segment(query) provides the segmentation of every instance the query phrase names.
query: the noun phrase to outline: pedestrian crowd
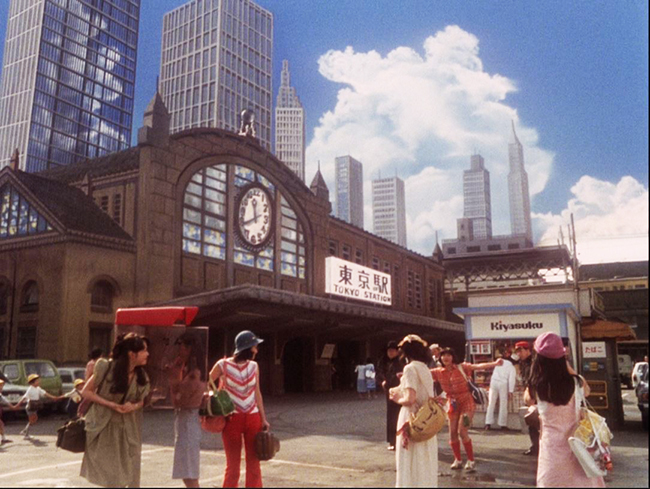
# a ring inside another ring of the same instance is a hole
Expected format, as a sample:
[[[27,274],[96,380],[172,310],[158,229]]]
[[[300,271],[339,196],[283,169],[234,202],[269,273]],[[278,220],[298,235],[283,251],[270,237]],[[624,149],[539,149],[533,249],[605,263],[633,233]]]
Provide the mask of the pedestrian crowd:
[[[525,389],[524,399],[529,406],[530,427],[531,447],[524,453],[538,456],[537,487],[604,487],[603,477],[587,477],[567,441],[578,425],[580,400],[589,395],[589,386],[569,365],[562,339],[553,333],[539,335],[532,347],[528,341],[516,342],[513,354],[504,349],[496,361],[480,363],[461,362],[453,348],[431,345],[415,334],[406,335],[400,342],[390,341],[376,367],[370,358],[355,367],[359,397],[372,399],[378,386],[384,391],[386,402],[386,434],[388,449],[395,452],[396,487],[438,487],[438,440],[435,431],[426,436],[416,436],[414,421],[425,408],[431,409],[431,416],[445,416],[449,429],[449,443],[453,458],[450,470],[476,471],[476,459],[469,431],[476,408],[476,389],[471,380],[475,371],[492,370],[485,429],[507,428],[507,404],[514,391],[517,364]],[[53,397],[40,387],[38,374],[28,376],[29,389],[14,406],[1,394],[4,382],[0,379],[0,406],[16,408],[24,404],[29,421],[20,434],[29,437],[43,398],[67,399],[70,418],[85,414],[85,446],[80,474],[91,483],[106,487],[139,487],[142,444],[142,414],[152,389],[146,370],[150,344],[147,338],[134,333],[118,335],[109,359],[101,358],[101,352],[92,352],[87,368],[87,379],[75,382],[74,389],[63,396]],[[201,408],[205,400],[208,383],[227,393],[235,411],[228,416],[221,434],[226,457],[223,487],[238,487],[243,447],[246,467],[245,487],[262,487],[262,478],[256,438],[270,429],[260,388],[259,367],[255,359],[262,340],[249,330],[236,335],[232,356],[218,360],[208,373],[204,371],[205,355],[201,342],[189,331],[176,340],[177,352],[173,361],[163,367],[174,412],[175,438],[172,479],[182,480],[186,487],[199,487],[200,474]],[[0,418],[0,434],[3,444],[9,442]]]

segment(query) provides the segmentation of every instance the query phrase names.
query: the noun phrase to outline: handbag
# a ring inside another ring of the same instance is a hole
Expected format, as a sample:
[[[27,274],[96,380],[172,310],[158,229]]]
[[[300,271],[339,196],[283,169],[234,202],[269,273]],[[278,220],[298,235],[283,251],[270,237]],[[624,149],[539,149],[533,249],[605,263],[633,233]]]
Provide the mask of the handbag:
[[[57,430],[57,434],[56,447],[75,453],[81,453],[85,451],[86,442],[85,421],[83,418],[77,418],[66,423]]]
[[[229,394],[222,386],[221,380],[219,390],[215,385],[213,380],[209,378],[209,384],[210,390],[204,398],[205,407],[200,408],[200,415],[201,427],[206,431],[212,433],[219,433],[223,431],[227,422],[227,417],[235,412],[235,407]]]
[[[55,444],[57,448],[60,448],[73,453],[81,453],[85,451],[86,442],[85,419],[81,416],[67,422],[57,430],[57,439]],[[98,386],[96,392],[99,393],[108,375],[110,368],[109,368]],[[120,404],[124,403],[128,390],[124,394]],[[86,410],[93,404],[89,401]]]
[[[539,413],[537,406],[530,406],[526,415],[524,415],[524,420],[527,426],[528,426],[539,431],[541,426],[540,422]]]
[[[457,366],[463,376],[467,382],[468,388],[476,404],[483,405],[488,403],[488,395],[485,389],[482,388],[475,385],[473,381],[467,377],[462,366]]]
[[[569,445],[585,473],[590,478],[605,476],[612,467],[610,443],[613,436],[606,423],[605,419],[596,413],[585,398],[583,389],[576,384],[575,396],[576,416],[579,422],[574,434],[568,440]]]
[[[280,449],[280,441],[274,434],[267,430],[264,430],[257,433],[255,437],[255,448],[257,457],[261,461],[271,460]]]
[[[426,441],[437,435],[444,425],[446,420],[444,409],[435,399],[435,387],[434,389],[434,397],[429,397],[423,406],[421,406],[415,414],[411,414],[408,423],[408,436],[410,440],[415,442]]]

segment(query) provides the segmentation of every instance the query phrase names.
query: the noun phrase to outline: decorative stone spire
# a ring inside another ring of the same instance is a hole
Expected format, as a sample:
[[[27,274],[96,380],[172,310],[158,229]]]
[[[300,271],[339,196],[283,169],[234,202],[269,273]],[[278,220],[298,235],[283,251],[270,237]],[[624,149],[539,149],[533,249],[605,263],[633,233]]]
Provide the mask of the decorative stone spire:
[[[438,237],[438,233],[436,230],[436,245],[433,252],[433,258],[437,263],[441,263],[444,257],[443,252],[439,244]]]
[[[314,177],[310,186],[310,190],[313,192],[316,197],[320,198],[329,202],[329,190],[323,177],[320,170],[320,163],[319,161],[318,170]]]
[[[521,144],[516,134],[514,123],[514,120],[511,120],[511,124],[512,130],[510,139],[509,144]]]
[[[138,144],[149,144],[157,146],[167,146],[169,141],[170,124],[171,118],[169,113],[158,90],[150,102],[145,111],[143,119],[143,125],[138,132]]]

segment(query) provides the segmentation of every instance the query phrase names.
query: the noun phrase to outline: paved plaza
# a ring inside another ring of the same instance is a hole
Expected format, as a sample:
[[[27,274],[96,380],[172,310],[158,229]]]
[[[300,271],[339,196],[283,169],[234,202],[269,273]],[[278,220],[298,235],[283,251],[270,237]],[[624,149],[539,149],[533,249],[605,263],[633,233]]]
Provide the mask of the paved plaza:
[[[294,395],[266,399],[267,409],[273,430],[281,440],[281,450],[274,460],[262,463],[264,483],[266,487],[393,487],[395,481],[394,454],[387,451],[384,439],[384,399],[370,401],[357,399],[355,393],[339,393]],[[93,487],[78,475],[82,456],[55,449],[55,429],[63,423],[60,416],[49,416],[41,421],[34,431],[35,441],[25,441],[17,434],[24,424],[24,419],[8,420],[7,432],[14,442],[0,448],[0,487]],[[528,436],[516,431],[503,433],[472,430],[478,469],[474,474],[448,470],[452,460],[446,428],[439,436],[440,487],[535,487],[535,461],[521,454],[528,445]],[[614,472],[607,480],[609,487],[648,487],[648,435],[642,430],[632,391],[624,391],[628,420],[625,430],[616,432],[614,440]],[[171,411],[145,412],[142,476],[142,485],[152,487],[182,487],[182,482],[170,480],[173,452],[173,416]],[[221,487],[225,459],[220,436],[204,433],[202,443],[202,486],[207,487]]]

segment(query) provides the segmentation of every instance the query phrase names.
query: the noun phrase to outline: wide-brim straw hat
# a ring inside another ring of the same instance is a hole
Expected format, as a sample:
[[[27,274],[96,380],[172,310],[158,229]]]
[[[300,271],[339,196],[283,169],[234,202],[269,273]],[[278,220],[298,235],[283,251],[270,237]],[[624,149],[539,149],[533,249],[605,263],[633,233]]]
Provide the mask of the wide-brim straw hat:
[[[398,345],[400,348],[406,343],[411,343],[416,342],[420,343],[425,347],[429,346],[427,342],[417,335],[413,334],[409,334],[402,339]]]

